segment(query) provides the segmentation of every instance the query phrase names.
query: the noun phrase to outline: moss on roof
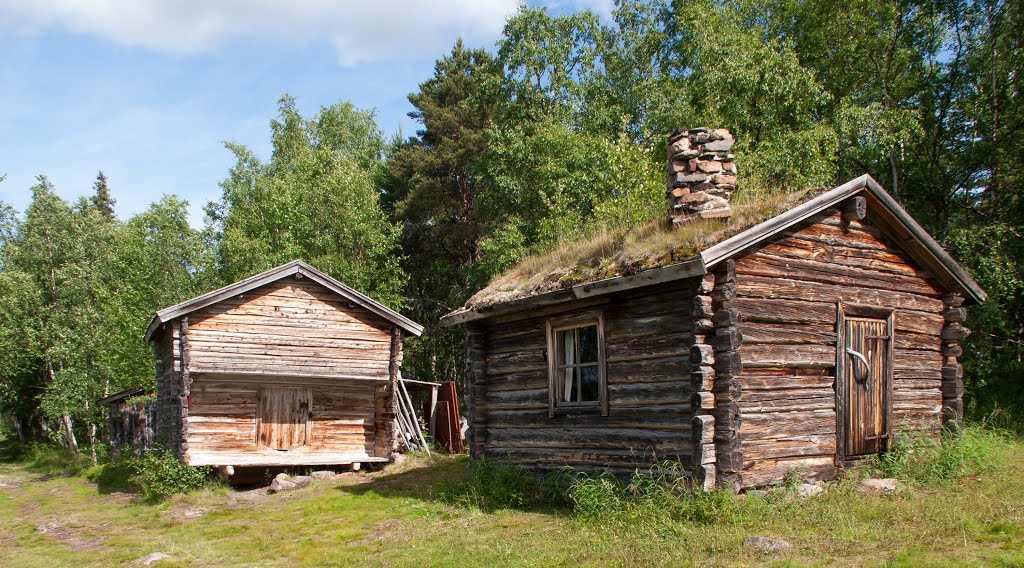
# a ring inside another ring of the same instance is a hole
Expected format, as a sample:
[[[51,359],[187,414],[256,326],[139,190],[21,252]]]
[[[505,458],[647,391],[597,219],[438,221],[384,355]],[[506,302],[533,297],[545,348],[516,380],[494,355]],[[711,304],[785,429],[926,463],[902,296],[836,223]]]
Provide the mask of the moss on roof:
[[[716,219],[692,221],[675,230],[668,228],[665,223],[656,222],[624,231],[601,230],[578,242],[561,243],[547,253],[526,258],[508,272],[493,279],[488,286],[471,297],[461,311],[483,308],[603,279],[624,276],[693,259],[706,249],[801,204],[822,192],[813,190],[757,196],[739,194],[732,205],[733,215],[727,222]]]

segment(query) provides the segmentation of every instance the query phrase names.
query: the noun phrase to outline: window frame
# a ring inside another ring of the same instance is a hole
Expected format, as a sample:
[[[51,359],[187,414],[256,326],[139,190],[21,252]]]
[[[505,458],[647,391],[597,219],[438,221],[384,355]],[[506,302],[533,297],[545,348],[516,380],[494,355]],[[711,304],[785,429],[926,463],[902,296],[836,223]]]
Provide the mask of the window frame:
[[[608,416],[609,411],[607,387],[604,320],[603,313],[599,311],[592,311],[572,315],[546,319],[549,404],[549,418],[554,418],[556,414],[585,413],[599,410],[601,416]],[[560,402],[557,397],[559,366],[559,346],[557,342],[557,333],[596,325],[597,340],[598,400],[582,402]]]

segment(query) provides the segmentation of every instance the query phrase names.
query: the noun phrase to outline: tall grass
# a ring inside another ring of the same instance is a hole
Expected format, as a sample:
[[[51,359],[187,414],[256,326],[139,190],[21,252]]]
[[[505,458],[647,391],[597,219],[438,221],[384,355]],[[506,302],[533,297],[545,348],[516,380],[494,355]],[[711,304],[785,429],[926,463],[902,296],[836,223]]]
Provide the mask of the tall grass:
[[[584,522],[627,525],[632,528],[669,529],[676,523],[705,524],[729,522],[736,512],[736,501],[731,493],[719,490],[705,492],[684,475],[679,463],[665,463],[647,470],[637,470],[626,480],[607,473],[597,474],[577,474],[567,488],[567,494],[574,516]]]
[[[441,486],[440,495],[441,499],[451,504],[470,509],[488,512],[504,509],[527,509],[532,507],[557,505],[561,502],[557,475],[542,475],[517,465],[500,460],[481,458],[471,462],[468,477],[451,481]]]
[[[915,430],[905,430],[894,442],[893,446],[888,452],[871,456],[866,464],[871,474],[923,483],[946,483],[967,477],[982,475],[989,472],[1001,462],[1000,453],[1005,451],[1010,433],[984,423],[966,426],[960,433],[948,433],[940,437],[930,436]]]

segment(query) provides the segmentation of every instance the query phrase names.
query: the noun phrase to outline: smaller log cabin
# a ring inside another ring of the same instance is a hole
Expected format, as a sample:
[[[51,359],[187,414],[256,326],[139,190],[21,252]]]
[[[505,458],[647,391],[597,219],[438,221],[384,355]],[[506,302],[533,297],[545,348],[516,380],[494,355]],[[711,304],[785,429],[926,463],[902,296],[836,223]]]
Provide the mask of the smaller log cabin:
[[[984,290],[867,174],[829,191],[729,203],[736,179],[728,132],[698,129],[674,135],[669,150],[669,222],[646,227],[619,242],[581,244],[576,266],[565,264],[568,252],[533,259],[494,281],[442,322],[465,325],[470,455],[507,459],[541,469],[565,467],[628,473],[667,460],[679,463],[702,487],[742,488],[780,483],[793,471],[808,479],[828,479],[846,464],[888,448],[899,431],[913,428],[936,434],[961,418],[963,388],[960,341],[967,335],[964,306],[985,300]]]
[[[267,466],[337,465],[388,461],[399,448],[394,422],[397,402],[396,391],[404,334],[420,335],[423,327],[304,263],[297,260],[156,313],[144,337],[153,344],[157,362],[156,440],[188,464],[230,467]]]

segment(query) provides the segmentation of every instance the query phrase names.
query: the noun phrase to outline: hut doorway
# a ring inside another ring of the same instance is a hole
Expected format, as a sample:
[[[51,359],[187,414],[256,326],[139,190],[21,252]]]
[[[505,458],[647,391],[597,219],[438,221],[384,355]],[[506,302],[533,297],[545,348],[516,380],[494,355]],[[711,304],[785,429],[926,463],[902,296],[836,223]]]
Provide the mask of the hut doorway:
[[[312,403],[312,388],[268,388],[260,387],[257,392],[256,419],[258,445],[274,450],[283,451],[298,449],[306,445],[309,439]]]
[[[891,434],[891,412],[893,316],[891,311],[864,307],[840,306],[837,375],[838,438],[839,462],[854,460],[868,455],[885,451],[888,447]]]

